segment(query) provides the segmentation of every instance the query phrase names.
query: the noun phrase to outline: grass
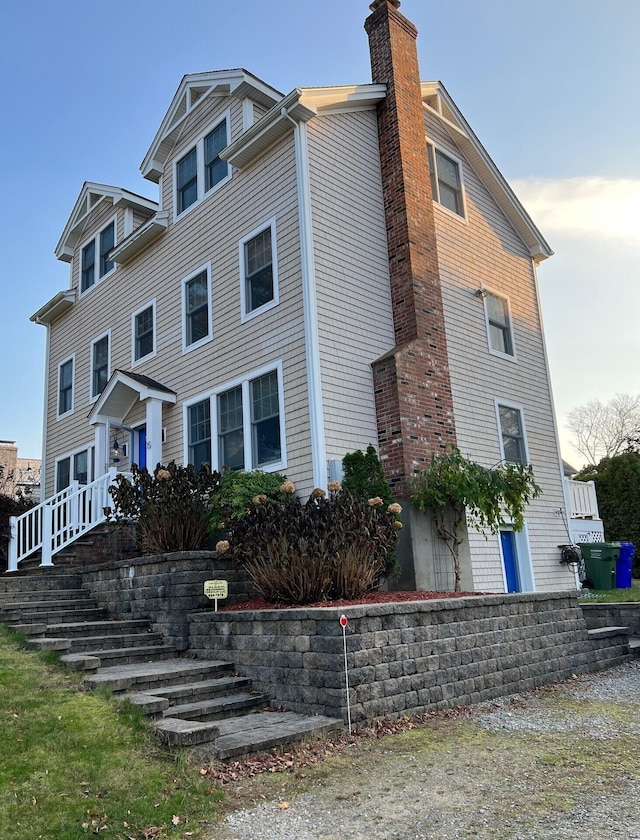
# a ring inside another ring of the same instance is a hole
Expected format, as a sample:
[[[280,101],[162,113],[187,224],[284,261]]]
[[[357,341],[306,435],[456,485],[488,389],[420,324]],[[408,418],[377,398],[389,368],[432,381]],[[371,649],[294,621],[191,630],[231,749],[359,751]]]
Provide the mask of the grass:
[[[606,603],[640,602],[640,583],[635,582],[631,588],[607,590],[597,590],[593,589],[583,590],[578,599],[583,603],[593,603],[591,602]]]
[[[223,798],[221,791],[199,775],[197,769],[166,754],[155,746],[150,732],[138,709],[130,704],[117,704],[108,697],[78,691],[79,677],[62,671],[21,647],[20,641],[0,624],[0,840],[69,840],[98,834],[106,840],[200,837],[204,824],[218,816]]]

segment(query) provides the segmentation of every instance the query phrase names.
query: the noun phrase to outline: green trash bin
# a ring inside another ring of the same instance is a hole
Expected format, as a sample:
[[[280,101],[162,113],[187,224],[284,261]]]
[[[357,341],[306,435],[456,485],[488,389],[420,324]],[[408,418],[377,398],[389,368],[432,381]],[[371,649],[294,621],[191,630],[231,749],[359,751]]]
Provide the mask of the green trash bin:
[[[616,577],[616,563],[620,550],[620,542],[604,543],[579,543],[585,563],[586,578],[592,581],[594,590],[610,590],[615,589]]]

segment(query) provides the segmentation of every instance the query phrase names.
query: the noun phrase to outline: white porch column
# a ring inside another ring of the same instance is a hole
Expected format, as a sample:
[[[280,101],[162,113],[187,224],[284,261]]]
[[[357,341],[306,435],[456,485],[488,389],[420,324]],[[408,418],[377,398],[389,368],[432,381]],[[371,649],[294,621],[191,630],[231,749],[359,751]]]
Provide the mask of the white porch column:
[[[107,430],[107,425],[104,423],[96,423],[95,428],[95,474],[94,478],[98,478],[107,473],[109,466],[109,446]]]
[[[151,474],[155,469],[157,464],[162,462],[162,401],[158,399],[148,398],[146,401],[146,424],[147,468]]]

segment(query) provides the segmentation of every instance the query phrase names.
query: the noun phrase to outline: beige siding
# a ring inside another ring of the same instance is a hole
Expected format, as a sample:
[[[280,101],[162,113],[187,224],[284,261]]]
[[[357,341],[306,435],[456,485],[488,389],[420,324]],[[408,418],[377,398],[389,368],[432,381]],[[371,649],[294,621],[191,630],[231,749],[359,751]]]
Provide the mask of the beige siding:
[[[562,518],[552,512],[564,506],[560,470],[533,269],[526,248],[466,161],[462,160],[466,203],[466,221],[436,205],[436,225],[458,443],[463,453],[489,467],[501,459],[495,399],[522,405],[530,459],[543,495],[531,505],[526,514],[536,588],[541,591],[573,587],[573,577],[559,563],[558,545],[568,540]],[[502,358],[489,353],[483,301],[473,294],[481,285],[509,298],[517,361]],[[498,538],[471,533],[475,590],[484,591],[502,591],[504,585]],[[427,136],[437,145],[459,158],[460,153],[435,120],[429,117],[427,121]]]
[[[53,325],[51,333],[51,385],[49,397],[49,421],[48,458],[51,471],[54,457],[94,438],[86,419],[89,412],[89,363],[91,339],[111,328],[111,369],[131,370],[131,314],[155,297],[157,356],[136,365],[136,373],[147,375],[178,392],[178,405],[163,408],[163,423],[168,437],[163,449],[163,460],[184,461],[183,402],[211,392],[228,382],[267,365],[282,362],[285,405],[285,426],[288,461],[284,471],[304,489],[311,489],[310,446],[301,289],[297,196],[293,137],[289,136],[244,172],[234,171],[232,179],[179,219],[171,222],[166,234],[138,256],[80,298],[70,312]],[[242,325],[241,321],[239,258],[239,240],[273,217],[276,223],[280,305]],[[188,353],[182,351],[182,279],[207,263],[211,263],[213,340]],[[73,416],[55,423],[58,361],[74,350],[76,354],[75,410]],[[231,104],[228,97],[208,102],[184,128],[183,138],[166,164],[166,173],[172,173],[174,160],[183,154],[197,135]],[[164,177],[165,209],[172,209],[171,174]],[[138,405],[127,420],[129,426],[145,419]],[[241,123],[240,103],[234,101],[233,130]]]
[[[388,272],[388,260],[378,152],[376,114],[373,110],[315,118],[309,125],[309,150],[322,386],[327,458],[341,460],[346,452],[365,448],[370,442],[377,446],[377,429],[370,363],[394,346]]]

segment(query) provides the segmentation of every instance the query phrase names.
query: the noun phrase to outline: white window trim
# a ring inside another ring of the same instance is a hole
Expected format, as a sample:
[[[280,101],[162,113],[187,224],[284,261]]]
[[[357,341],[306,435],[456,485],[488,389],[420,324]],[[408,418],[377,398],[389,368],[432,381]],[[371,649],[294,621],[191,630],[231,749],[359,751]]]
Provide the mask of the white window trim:
[[[137,366],[155,357],[157,352],[157,332],[156,309],[156,297],[141,306],[132,313],[131,320],[131,364],[132,368]],[[152,351],[148,354],[137,359],[135,358],[136,348],[136,317],[150,308],[152,309],[153,327],[153,344]]]
[[[277,257],[277,237],[276,218],[272,217],[245,236],[239,242],[240,291],[241,305],[241,323],[247,322],[273,308],[279,304],[278,262]],[[273,299],[267,303],[247,313],[246,277],[245,272],[245,244],[250,241],[268,228],[271,228],[272,269],[273,279]]]
[[[91,341],[91,345],[89,363],[89,402],[93,403],[99,398],[100,394],[93,395],[94,352],[94,348],[97,343],[106,337],[108,340],[107,376],[107,382],[109,381],[111,374],[111,351],[112,347],[111,334],[111,330],[109,329],[96,337]]]
[[[211,270],[211,262],[207,262],[199,267],[181,280],[181,301],[182,323],[182,351],[183,355],[197,349],[213,340],[212,293]],[[207,276],[208,325],[208,334],[199,340],[191,344],[187,345],[186,298],[185,290],[188,283],[196,277],[206,271]]]
[[[118,243],[117,218],[117,213],[108,219],[93,236],[86,239],[81,246],[79,252],[78,285],[78,298],[83,297],[115,272],[117,268],[116,262],[110,270],[100,277],[99,275],[100,253],[100,236],[113,222],[114,228],[114,250]],[[95,262],[94,266],[95,280],[93,284],[83,291],[82,288],[82,268],[83,254],[84,250],[93,240],[95,247]]]
[[[244,472],[260,469],[265,472],[276,472],[287,468],[286,438],[284,404],[283,368],[282,361],[278,361],[254,370],[245,375],[224,383],[220,386],[191,398],[183,402],[183,464],[189,463],[189,445],[188,434],[189,424],[188,408],[205,400],[210,399],[211,437],[211,470],[220,470],[218,444],[218,424],[217,401],[218,395],[237,387],[242,386],[243,406],[243,433],[245,445],[245,463]],[[274,371],[277,373],[278,387],[281,454],[280,461],[261,466],[254,465],[251,421],[250,382]]]
[[[516,555],[521,592],[535,592],[536,588],[527,523],[525,522],[522,531],[515,531],[511,523],[507,523],[499,528],[500,531],[512,531],[514,536]],[[500,558],[504,592],[508,590],[504,557],[500,532],[497,537]]]
[[[510,335],[513,354],[504,353],[492,347],[491,342],[490,328],[488,306],[487,307],[486,294],[483,298],[484,311],[488,348],[490,354],[503,359],[513,362],[517,362],[517,356],[514,332],[513,327],[513,321],[511,313],[510,300],[506,295],[488,287],[482,287],[482,291],[505,302],[506,304]]]
[[[427,137],[426,141],[428,145],[432,147],[434,151],[433,160],[436,161],[435,152],[438,151],[445,156],[451,159],[458,167],[458,172],[460,180],[460,185],[462,208],[462,215],[454,212],[440,203],[439,195],[433,197],[433,203],[446,215],[468,225],[468,219],[463,161],[449,150],[434,142]],[[437,170],[434,174],[436,183],[437,183]]]
[[[531,464],[530,459],[525,419],[525,413],[523,405],[519,403],[512,402],[508,400],[500,398],[494,398],[496,421],[497,425],[498,439],[502,461],[506,461],[505,456],[502,431],[499,410],[500,406],[519,411],[522,428],[523,441],[525,453],[525,460],[526,464]]]
[[[60,492],[57,488],[58,463],[68,458],[70,459],[70,484],[75,480],[73,477],[73,460],[75,456],[85,451],[88,453],[88,462],[87,466],[88,476],[88,484],[94,480],[95,472],[95,441],[88,444],[80,446],[61,455],[55,458],[54,465],[54,486],[56,494]]]
[[[75,377],[76,373],[75,354],[72,354],[61,361],[58,365],[58,370],[56,396],[56,416],[58,420],[69,416],[75,411]],[[72,374],[71,397],[71,408],[67,411],[61,414],[59,413],[60,403],[61,368],[70,361],[72,362]]]
[[[227,145],[231,144],[231,109],[228,108],[213,122],[207,126],[189,146],[181,151],[174,160],[173,165],[173,212],[174,222],[182,219],[211,195],[232,179],[232,168],[229,163],[227,176],[205,192],[205,188],[204,139],[226,119],[227,123]],[[196,149],[197,171],[197,200],[180,212],[178,212],[178,199],[177,176],[178,165],[194,148]]]

